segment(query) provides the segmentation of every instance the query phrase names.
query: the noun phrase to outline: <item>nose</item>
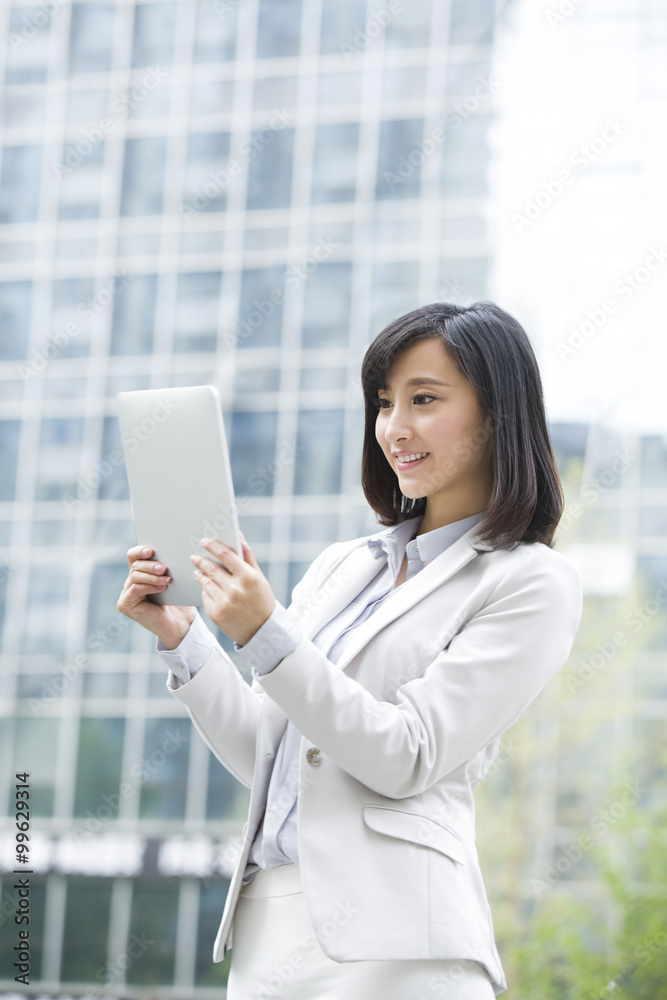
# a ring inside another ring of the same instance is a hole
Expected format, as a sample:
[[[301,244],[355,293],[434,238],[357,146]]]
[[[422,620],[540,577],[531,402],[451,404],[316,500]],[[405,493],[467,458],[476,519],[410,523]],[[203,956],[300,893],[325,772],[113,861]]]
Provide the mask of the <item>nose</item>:
[[[409,440],[413,435],[404,411],[397,402],[390,410],[386,419],[383,430],[384,437],[389,444],[396,444],[400,442]]]

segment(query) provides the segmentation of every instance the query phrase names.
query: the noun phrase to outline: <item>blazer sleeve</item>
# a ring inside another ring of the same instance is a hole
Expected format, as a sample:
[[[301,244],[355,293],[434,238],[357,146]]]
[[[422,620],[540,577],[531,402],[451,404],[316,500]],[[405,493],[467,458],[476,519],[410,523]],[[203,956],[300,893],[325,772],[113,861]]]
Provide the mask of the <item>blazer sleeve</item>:
[[[261,703],[264,692],[256,680],[248,686],[229,656],[215,639],[209,655],[203,665],[187,683],[182,684],[171,671],[166,685],[174,696],[185,705],[194,725],[211,750],[229,772],[247,787],[251,786],[255,765],[256,739]],[[309,568],[294,593],[298,600],[315,591],[322,576],[335,558],[340,547],[338,543],[324,550]]]
[[[367,689],[331,662],[306,638],[271,673],[257,679],[266,693],[280,706],[299,730],[345,771],[378,794],[397,799],[421,793],[475,755],[513,725],[567,659],[581,618],[582,597],[579,573],[569,559],[541,544],[518,554],[479,612],[472,616],[420,676],[399,687],[396,704],[377,700]],[[418,629],[419,621],[414,609],[405,614],[405,627]]]

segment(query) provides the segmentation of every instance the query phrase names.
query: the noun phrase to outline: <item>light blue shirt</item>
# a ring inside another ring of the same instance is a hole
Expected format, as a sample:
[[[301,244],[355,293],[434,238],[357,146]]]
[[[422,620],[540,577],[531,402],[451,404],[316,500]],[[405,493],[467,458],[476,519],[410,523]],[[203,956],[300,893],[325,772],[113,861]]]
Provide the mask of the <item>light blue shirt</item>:
[[[311,641],[335,664],[343,656],[351,631],[371,616],[390,596],[405,556],[408,560],[406,583],[428,563],[439,555],[485,517],[483,512],[417,536],[421,517],[404,521],[369,538],[367,544],[378,562],[378,572],[368,585],[330,622],[326,624]],[[265,816],[252,845],[246,877],[259,868],[266,869],[298,862],[297,815],[300,733],[289,720],[278,750],[269,785]],[[255,677],[269,672],[298,645],[301,635],[298,627],[282,605],[277,603],[271,616],[244,647],[236,647],[251,668]],[[157,648],[177,678],[184,684],[202,667],[216,641],[198,613],[187,635],[176,649],[167,652],[159,639]]]

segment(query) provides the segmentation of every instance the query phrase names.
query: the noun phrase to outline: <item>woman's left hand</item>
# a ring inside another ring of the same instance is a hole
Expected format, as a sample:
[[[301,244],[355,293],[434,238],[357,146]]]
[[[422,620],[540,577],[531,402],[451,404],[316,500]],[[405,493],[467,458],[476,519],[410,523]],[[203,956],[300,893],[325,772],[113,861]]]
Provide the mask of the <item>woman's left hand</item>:
[[[242,535],[243,559],[225,544],[213,539],[203,538],[200,544],[219,560],[222,565],[204,556],[191,555],[190,559],[197,568],[193,574],[202,587],[203,606],[208,616],[228,636],[240,645],[245,645],[272,614],[276,601],[271,586],[259,567]]]

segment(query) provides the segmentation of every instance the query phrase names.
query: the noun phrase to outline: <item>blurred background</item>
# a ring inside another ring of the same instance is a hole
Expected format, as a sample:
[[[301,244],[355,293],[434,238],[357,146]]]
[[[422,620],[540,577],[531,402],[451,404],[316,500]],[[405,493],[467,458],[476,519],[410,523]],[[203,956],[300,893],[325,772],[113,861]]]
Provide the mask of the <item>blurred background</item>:
[[[513,1000],[667,996],[665,789],[667,741],[667,415],[664,404],[665,223],[667,6],[654,0],[107,0],[0,3],[2,105],[0,147],[0,619],[3,625],[0,697],[0,995],[210,998],[223,996],[228,966],[210,961],[248,796],[211,756],[165,687],[165,669],[149,635],[115,611],[134,534],[115,408],[118,391],[214,383],[221,393],[244,532],[281,601],[324,545],[376,530],[358,483],[363,413],[358,371],[366,346],[388,321],[428,301],[493,299],[523,323],[537,352],[567,502],[556,544],[581,568],[586,597],[583,623],[569,663],[510,734],[478,798],[479,848]],[[15,983],[15,773],[31,772],[30,987]]]

